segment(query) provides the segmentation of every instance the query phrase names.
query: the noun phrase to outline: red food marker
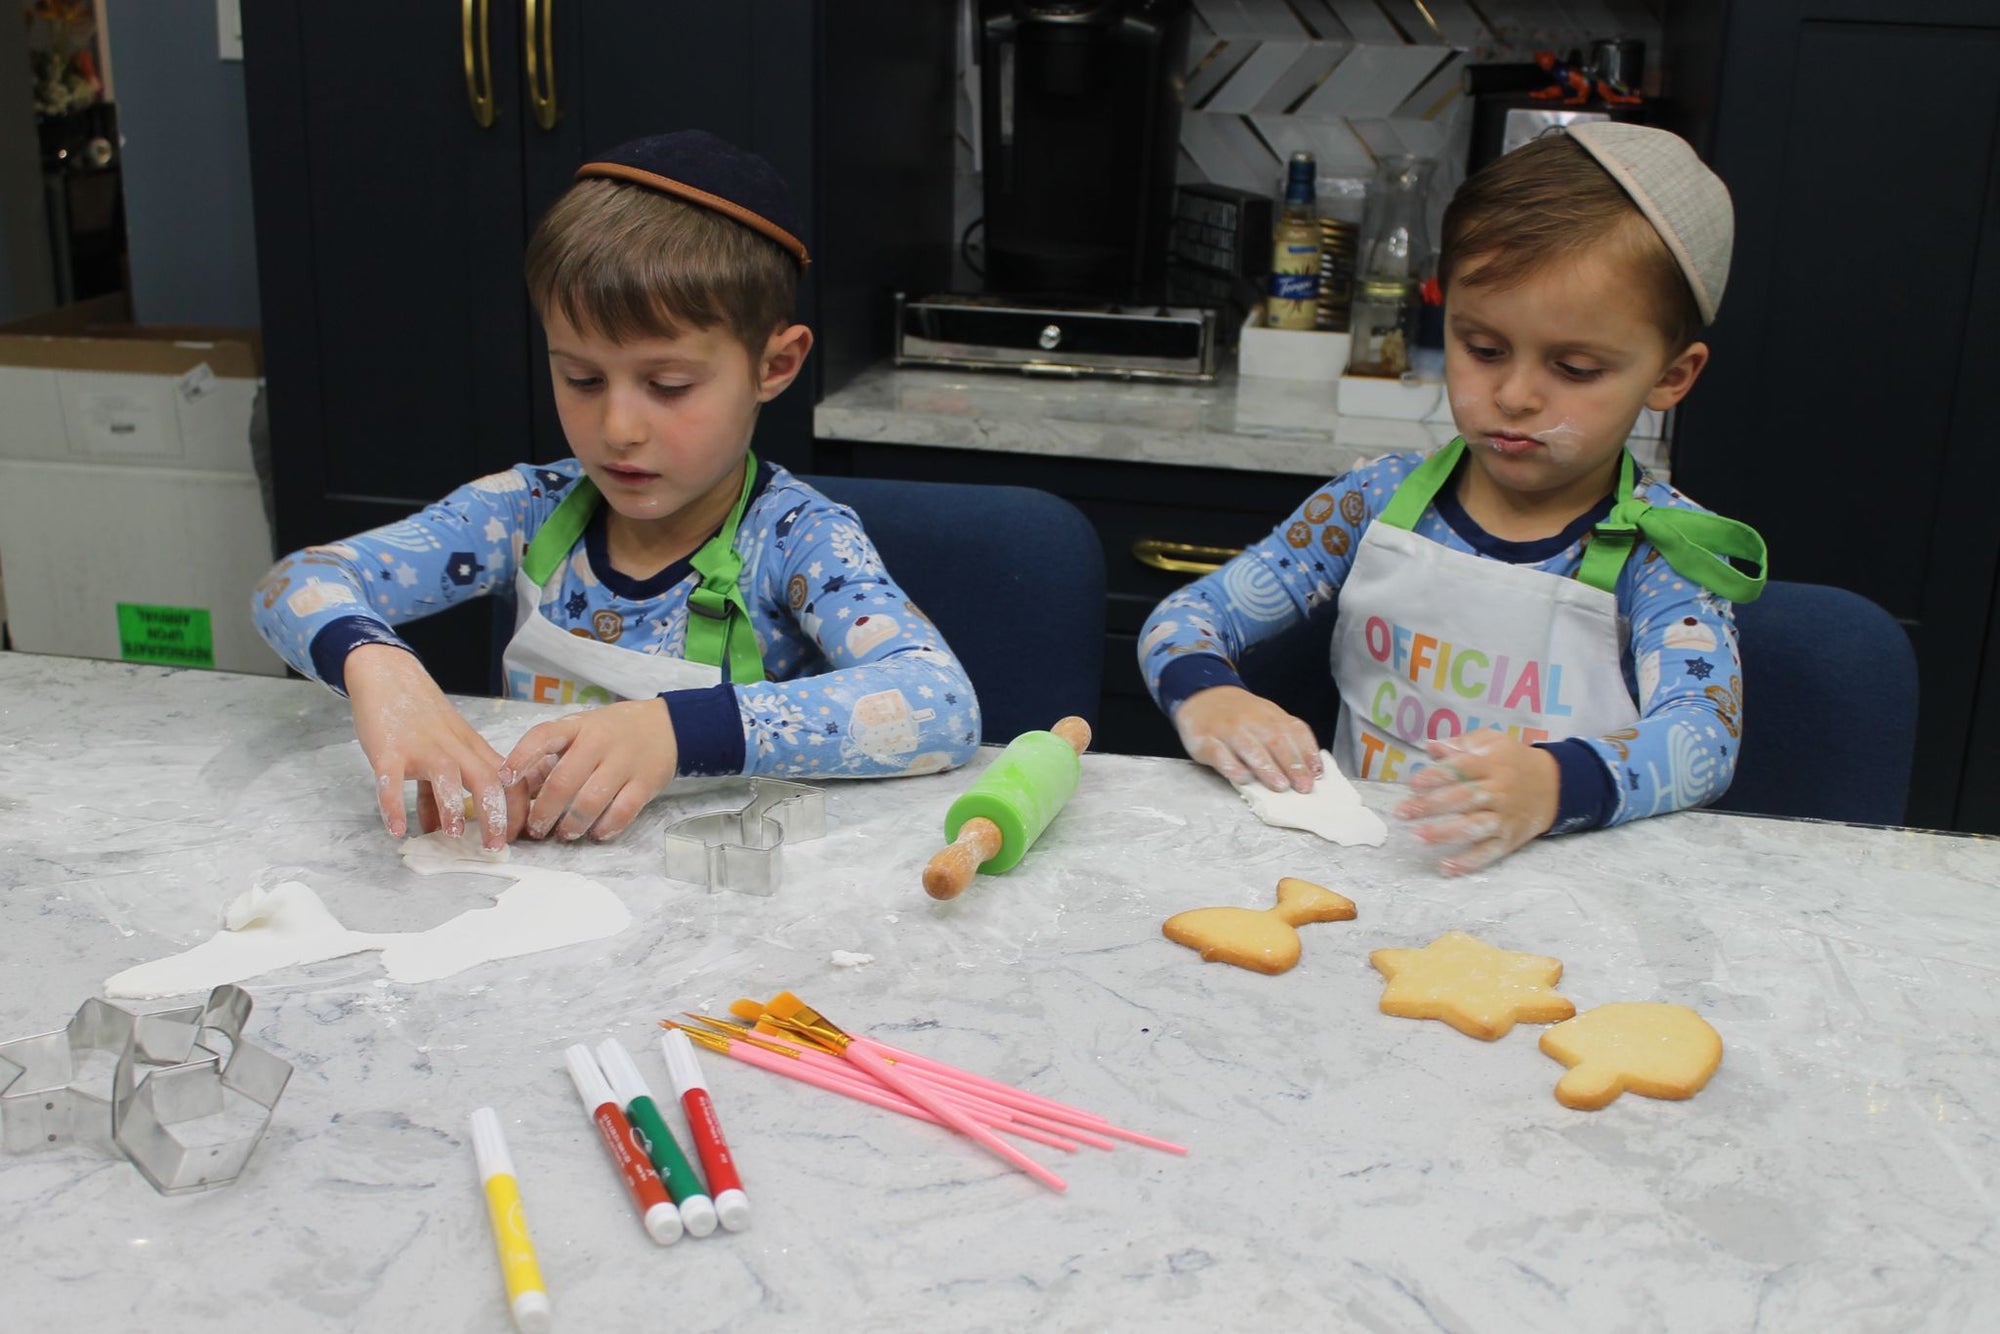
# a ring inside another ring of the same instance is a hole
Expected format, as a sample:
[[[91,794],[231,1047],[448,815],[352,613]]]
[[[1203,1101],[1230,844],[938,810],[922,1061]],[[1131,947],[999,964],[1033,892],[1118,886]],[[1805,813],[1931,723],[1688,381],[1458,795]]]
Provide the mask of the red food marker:
[[[646,1152],[637,1142],[631,1124],[618,1106],[610,1088],[587,1046],[575,1043],[564,1051],[569,1073],[631,1195],[647,1231],[657,1243],[668,1244],[680,1238],[682,1222]]]
[[[739,1232],[750,1224],[750,1208],[690,1040],[677,1028],[662,1034],[662,1049],[671,1078],[682,1105],[701,1158],[718,1217],[726,1229]]]

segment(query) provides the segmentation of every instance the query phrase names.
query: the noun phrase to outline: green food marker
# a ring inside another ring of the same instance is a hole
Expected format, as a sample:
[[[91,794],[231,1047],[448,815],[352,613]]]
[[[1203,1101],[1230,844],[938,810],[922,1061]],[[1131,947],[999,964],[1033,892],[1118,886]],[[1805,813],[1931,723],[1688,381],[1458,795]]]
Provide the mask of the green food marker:
[[[627,1114],[679,1211],[684,1229],[699,1238],[714,1232],[718,1221],[715,1207],[693,1167],[674,1138],[629,1053],[613,1039],[607,1039],[598,1046],[599,1062],[619,1102],[626,1106]]]

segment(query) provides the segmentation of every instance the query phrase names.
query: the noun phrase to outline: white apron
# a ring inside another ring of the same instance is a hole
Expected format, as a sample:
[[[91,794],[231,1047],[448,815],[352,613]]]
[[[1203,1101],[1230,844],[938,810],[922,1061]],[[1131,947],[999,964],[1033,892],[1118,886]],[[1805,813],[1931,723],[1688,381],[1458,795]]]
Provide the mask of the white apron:
[[[1340,598],[1332,645],[1332,671],[1341,699],[1334,753],[1345,774],[1364,779],[1400,781],[1429,762],[1425,742],[1484,728],[1498,729],[1529,743],[1613,732],[1638,720],[1638,708],[1623,683],[1624,627],[1611,589],[1458,551],[1416,535],[1410,528],[1449,478],[1465,447],[1457,440],[1412,472],[1364,534]],[[1630,458],[1621,469],[1621,501],[1631,496]],[[1615,587],[1616,563],[1606,583]]]
[[[602,498],[590,479],[582,477],[530,543],[515,577],[515,631],[502,657],[507,697],[544,703],[589,705],[652,697],[664,691],[708,687],[723,681],[721,662],[730,661],[732,682],[763,680],[754,634],[738,583],[742,562],[733,545],[756,476],[755,454],[746,457],[744,482],[736,504],[723,526],[689,561],[703,581],[690,597],[686,659],[638,652],[581,633],[565,632],[539,613],[545,584],[567,557]]]

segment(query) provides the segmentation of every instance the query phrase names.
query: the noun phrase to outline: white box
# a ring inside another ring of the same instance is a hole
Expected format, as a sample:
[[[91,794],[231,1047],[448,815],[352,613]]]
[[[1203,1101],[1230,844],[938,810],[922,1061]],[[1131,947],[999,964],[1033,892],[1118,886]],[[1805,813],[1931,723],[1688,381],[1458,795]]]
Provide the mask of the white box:
[[[283,665],[256,633],[248,611],[252,588],[272,561],[272,541],[248,438],[261,361],[254,331],[133,327],[116,306],[99,300],[0,328],[0,566],[6,573],[8,634],[16,650],[282,675]]]
[[[1349,334],[1311,330],[1281,330],[1264,327],[1261,305],[1248,314],[1239,336],[1238,369],[1240,376],[1276,378],[1331,383],[1340,379],[1349,358],[1351,343]]]
[[[1343,375],[1338,381],[1337,406],[1342,417],[1361,417],[1449,423],[1452,417],[1444,380],[1393,379],[1384,377]]]

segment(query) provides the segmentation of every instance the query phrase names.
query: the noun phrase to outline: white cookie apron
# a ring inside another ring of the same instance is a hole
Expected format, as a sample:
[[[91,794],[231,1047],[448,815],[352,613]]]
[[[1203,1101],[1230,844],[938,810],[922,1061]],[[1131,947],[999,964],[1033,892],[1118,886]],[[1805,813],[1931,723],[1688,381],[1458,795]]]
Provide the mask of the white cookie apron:
[[[739,586],[742,562],[734,544],[758,468],[753,453],[747,457],[742,491],[721,529],[689,559],[702,581],[690,596],[685,659],[637,652],[589,636],[563,631],[539,613],[544,585],[572,550],[602,498],[593,482],[582,476],[528,545],[515,578],[515,631],[502,657],[508,698],[560,704],[601,704],[623,699],[647,698],[668,690],[710,687],[724,680],[722,663],[730,663],[730,681],[741,683],[765,679],[752,625]]]
[[[1623,682],[1625,635],[1614,592],[1620,569],[1642,532],[1683,575],[1735,601],[1751,601],[1763,585],[1763,541],[1747,526],[1705,512],[1657,508],[1633,497],[1633,459],[1623,456],[1613,511],[1597,528],[1575,579],[1457,551],[1414,534],[1413,526],[1452,474],[1466,447],[1461,438],[1440,450],[1408,476],[1365,532],[1342,589],[1331,649],[1333,679],[1341,697],[1334,753],[1344,772],[1362,779],[1400,781],[1427,763],[1426,741],[1495,728],[1528,743],[1610,733],[1638,720],[1638,707]],[[1758,573],[1751,577],[1729,565],[1722,554],[1756,561]]]

